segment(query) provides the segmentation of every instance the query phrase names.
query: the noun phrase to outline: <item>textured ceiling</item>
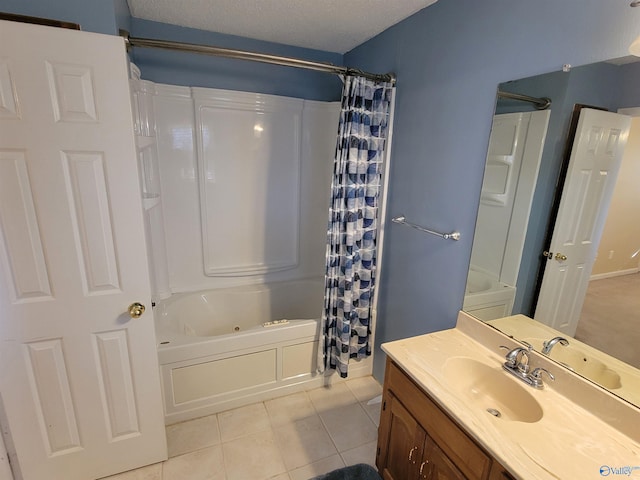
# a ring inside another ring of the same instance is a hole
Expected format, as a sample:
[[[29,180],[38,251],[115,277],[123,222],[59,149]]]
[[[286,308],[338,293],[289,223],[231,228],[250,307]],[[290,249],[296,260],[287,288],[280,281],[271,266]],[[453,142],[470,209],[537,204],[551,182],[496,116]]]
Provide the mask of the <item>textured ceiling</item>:
[[[143,19],[262,40],[338,53],[345,53],[393,25],[433,3],[438,0],[128,0],[132,16]]]

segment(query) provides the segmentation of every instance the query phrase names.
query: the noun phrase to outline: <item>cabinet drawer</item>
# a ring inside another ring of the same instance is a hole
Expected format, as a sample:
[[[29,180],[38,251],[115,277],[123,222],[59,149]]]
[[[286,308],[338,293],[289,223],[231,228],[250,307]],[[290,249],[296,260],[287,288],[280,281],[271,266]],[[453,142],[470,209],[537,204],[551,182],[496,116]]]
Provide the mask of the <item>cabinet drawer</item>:
[[[394,363],[388,359],[385,384],[405,407],[416,419],[444,452],[469,480],[487,480],[490,471],[492,459],[477,446],[475,442],[460,429],[428,396],[423,390],[419,387]]]

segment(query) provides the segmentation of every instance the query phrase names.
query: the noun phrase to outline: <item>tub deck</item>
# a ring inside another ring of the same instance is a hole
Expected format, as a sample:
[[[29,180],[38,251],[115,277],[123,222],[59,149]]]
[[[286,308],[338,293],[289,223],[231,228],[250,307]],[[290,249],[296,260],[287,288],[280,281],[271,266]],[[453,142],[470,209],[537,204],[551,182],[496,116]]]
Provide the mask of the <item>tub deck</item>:
[[[165,424],[171,424],[302,390],[321,387],[332,372],[319,373],[317,367],[317,353],[320,323],[318,318],[301,318],[303,314],[320,316],[322,305],[322,282],[305,281],[282,283],[271,286],[264,285],[178,295],[156,306],[156,332],[165,410]],[[372,362],[370,358],[350,366],[350,378],[372,374]],[[218,335],[206,335],[212,332],[226,332]],[[218,303],[231,300],[231,305]]]

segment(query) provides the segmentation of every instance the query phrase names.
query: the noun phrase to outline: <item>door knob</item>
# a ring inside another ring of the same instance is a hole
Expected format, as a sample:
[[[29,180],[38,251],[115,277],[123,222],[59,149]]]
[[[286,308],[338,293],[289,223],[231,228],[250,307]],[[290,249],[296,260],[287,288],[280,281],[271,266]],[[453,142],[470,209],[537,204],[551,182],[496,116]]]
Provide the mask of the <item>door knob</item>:
[[[144,312],[146,307],[142,304],[137,302],[131,304],[128,308],[128,312],[131,318],[137,318],[141,317]]]
[[[549,260],[553,257],[553,253],[548,251],[543,251],[542,253],[543,257],[545,257]]]
[[[555,255],[555,259],[558,261],[565,261],[567,260],[567,256],[561,253],[558,253]]]

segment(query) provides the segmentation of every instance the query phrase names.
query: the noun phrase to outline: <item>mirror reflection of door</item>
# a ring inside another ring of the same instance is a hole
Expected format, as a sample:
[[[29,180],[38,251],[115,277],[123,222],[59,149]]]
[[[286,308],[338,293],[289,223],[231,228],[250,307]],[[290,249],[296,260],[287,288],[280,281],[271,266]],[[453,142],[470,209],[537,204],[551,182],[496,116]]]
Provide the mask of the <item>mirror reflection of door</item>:
[[[542,254],[547,259],[534,318],[570,336],[575,334],[605,221],[628,136],[631,120],[629,116],[586,108],[581,110],[555,224],[549,248]]]
[[[640,108],[626,108],[617,112],[632,116],[630,133],[603,231],[575,336],[578,339],[631,365],[640,368],[640,351],[637,347],[640,342],[640,330],[638,321],[640,315],[640,225],[638,213],[640,209],[640,190],[637,185],[640,180]]]

